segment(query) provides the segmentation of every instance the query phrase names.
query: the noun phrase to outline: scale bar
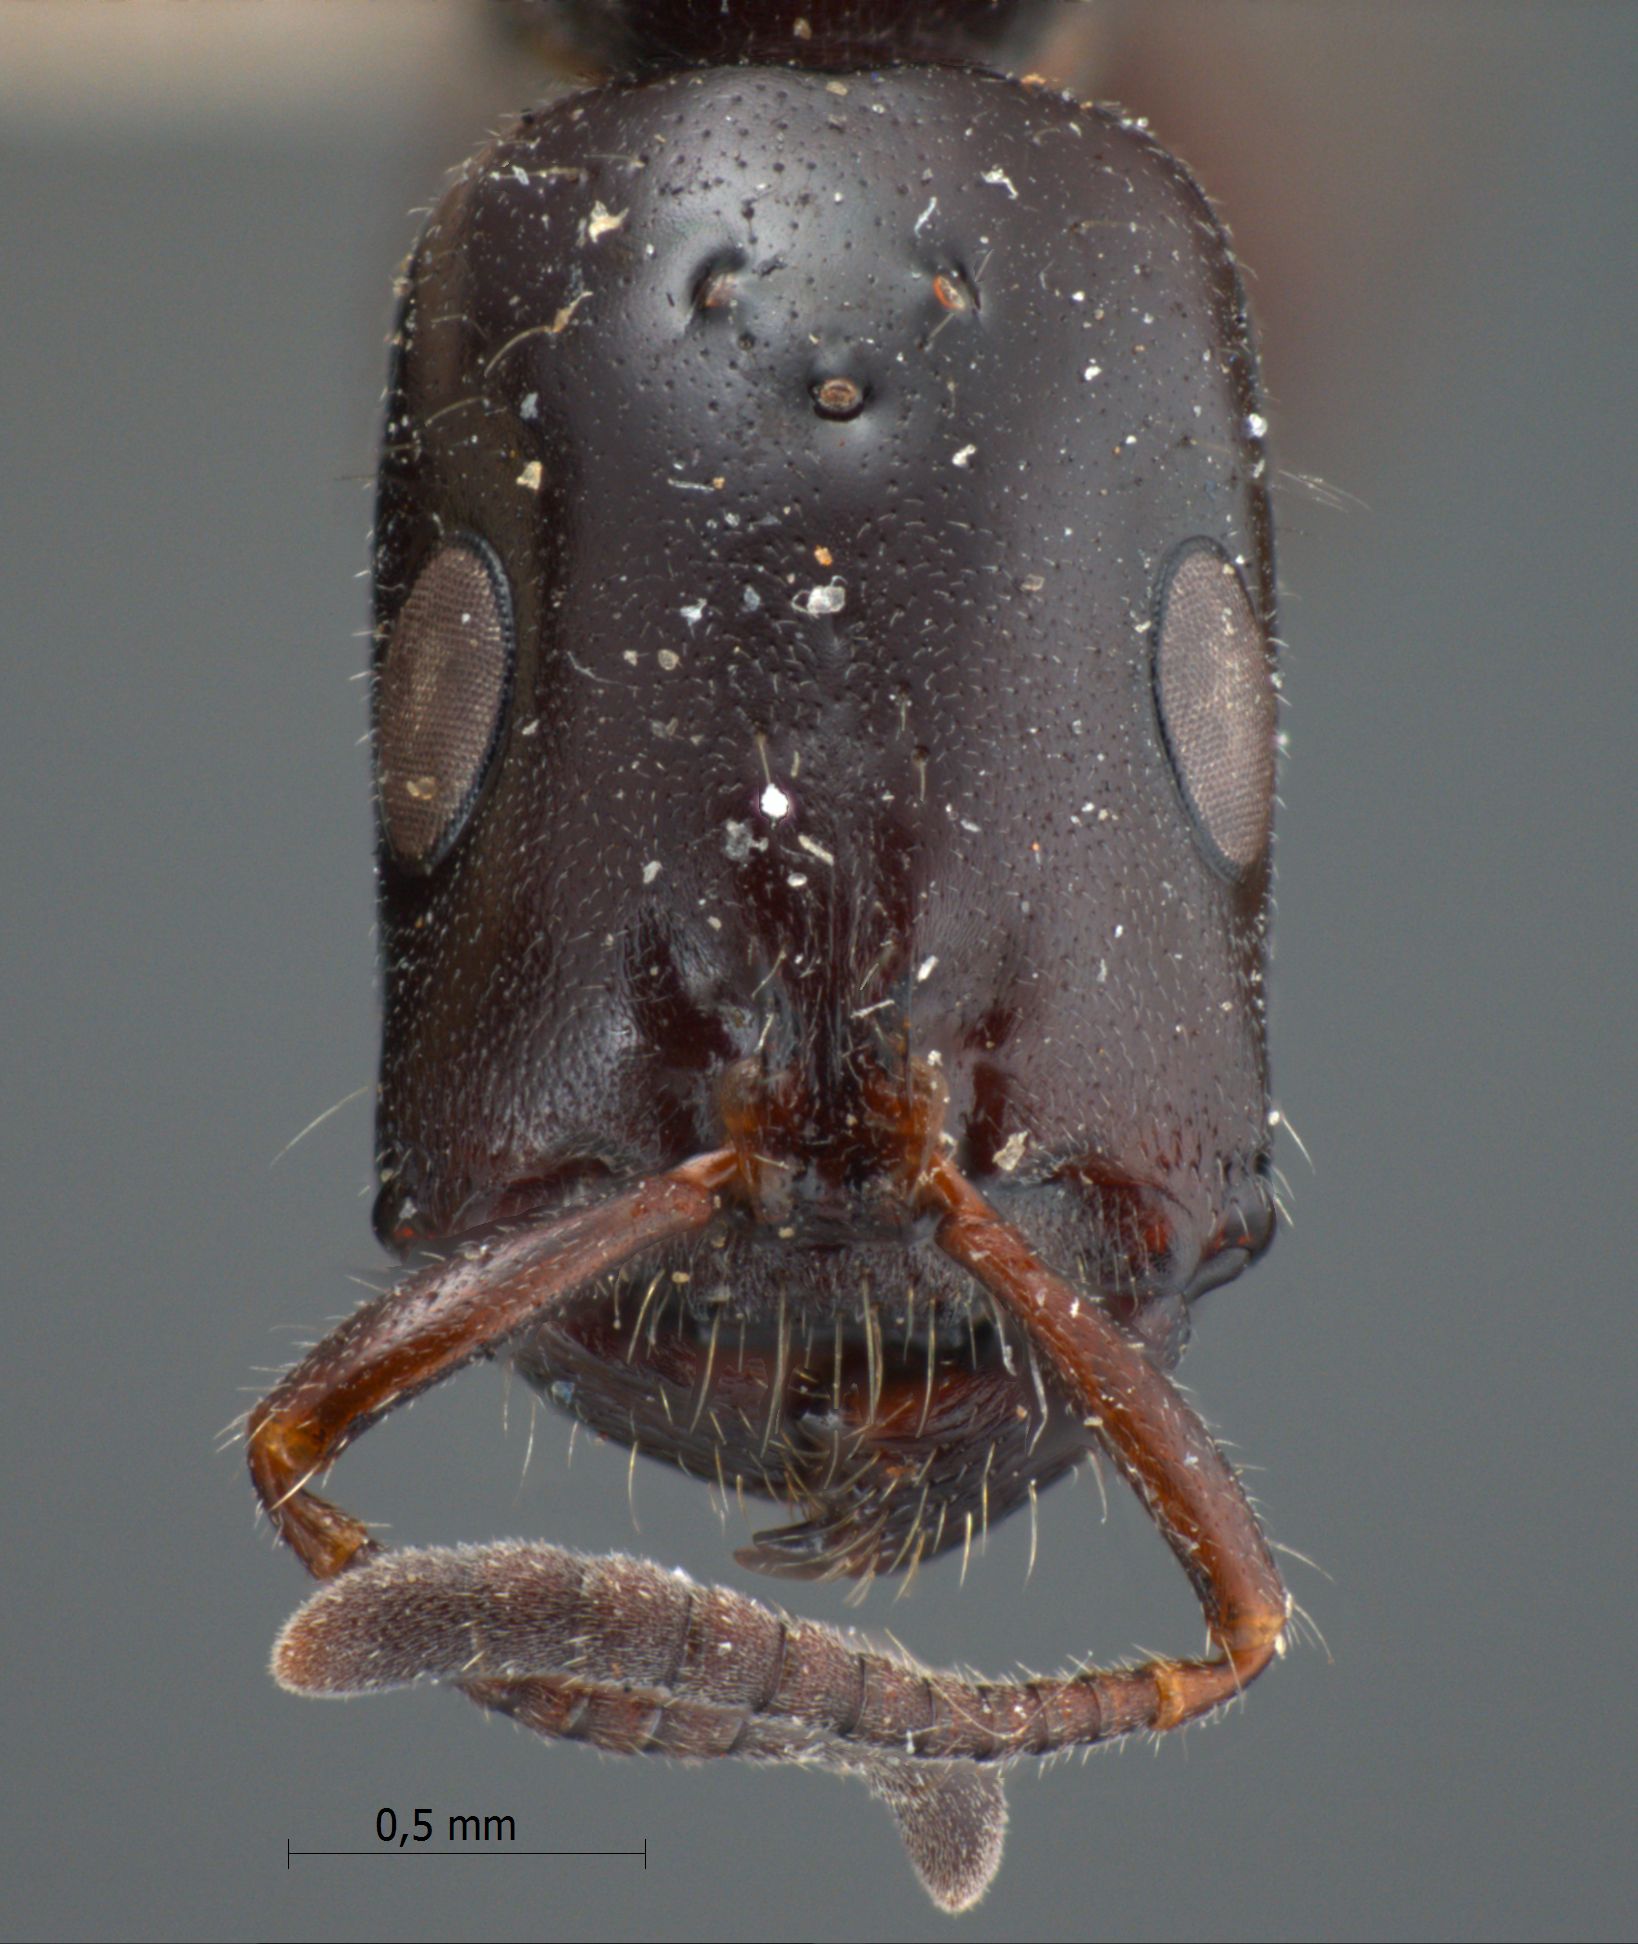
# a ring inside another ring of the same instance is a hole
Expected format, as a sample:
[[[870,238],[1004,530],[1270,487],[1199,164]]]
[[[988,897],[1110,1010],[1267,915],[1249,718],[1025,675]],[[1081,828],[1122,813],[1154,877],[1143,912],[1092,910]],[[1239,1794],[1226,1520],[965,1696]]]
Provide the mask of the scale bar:
[[[648,1839],[644,1839],[641,1849],[470,1849],[437,1851],[422,1848],[385,1846],[375,1849],[320,1849],[294,1848],[287,1837],[286,1848],[288,1870],[296,1857],[368,1857],[423,1856],[447,1858],[492,1857],[619,1858],[640,1859],[648,1868]]]

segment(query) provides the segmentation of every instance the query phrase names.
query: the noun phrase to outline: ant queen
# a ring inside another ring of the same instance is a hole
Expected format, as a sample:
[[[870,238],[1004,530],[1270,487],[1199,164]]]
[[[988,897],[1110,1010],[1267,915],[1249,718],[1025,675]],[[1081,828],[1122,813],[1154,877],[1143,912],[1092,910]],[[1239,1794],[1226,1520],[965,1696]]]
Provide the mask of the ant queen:
[[[302,1693],[352,1694],[430,1678],[540,1733],[614,1751],[806,1764],[858,1775],[887,1806],[933,1899],[968,1908],[998,1869],[1011,1764],[1196,1720],[1241,1694],[1281,1649],[1292,1606],[1239,1480],[1172,1381],[1193,1300],[1257,1257],[1274,1232],[1262,992],[1275,757],[1274,581],[1258,378],[1240,281],[1223,229],[1191,177],[1137,124],[983,60],[1010,7],[655,3],[626,9],[619,71],[525,116],[468,164],[433,212],[403,274],[377,493],[373,720],[385,1006],[378,1104],[378,1235],[409,1262],[404,1279],[320,1342],[251,1413],[247,1455],[260,1506],[320,1587],[279,1637],[277,1678]],[[643,1561],[528,1542],[387,1551],[312,1484],[372,1422],[477,1359],[495,1357],[596,1432],[786,1509],[739,1557],[785,1579],[897,1574],[969,1540],[1095,1451],[1134,1489],[1184,1569],[1207,1620],[1205,1653],[1024,1680],[958,1676]]]

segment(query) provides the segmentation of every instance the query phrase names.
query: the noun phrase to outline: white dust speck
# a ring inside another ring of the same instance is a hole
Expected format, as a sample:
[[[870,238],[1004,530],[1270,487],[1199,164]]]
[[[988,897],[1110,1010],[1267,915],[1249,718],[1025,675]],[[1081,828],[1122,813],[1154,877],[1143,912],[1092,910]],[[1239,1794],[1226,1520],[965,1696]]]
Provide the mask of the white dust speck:
[[[788,796],[777,784],[770,781],[764,789],[759,800],[759,806],[763,814],[772,821],[782,821],[789,813],[792,805]]]
[[[520,402],[519,411],[520,417],[526,421],[532,421],[538,417],[538,393],[531,391]]]
[[[1254,412],[1248,416],[1245,422],[1246,433],[1252,440],[1261,440],[1266,437],[1268,430],[1268,421],[1263,414]]]
[[[914,234],[919,235],[938,208],[938,198],[933,196],[914,224]]]
[[[795,889],[805,888],[810,881],[804,873],[792,872],[787,875],[786,883],[789,887]]]
[[[586,226],[587,241],[595,243],[604,235],[619,229],[624,225],[629,211],[612,212],[599,200],[594,205]]]
[[[705,612],[706,603],[702,600],[691,605],[684,605],[677,611],[691,630],[702,619]]]
[[[799,833],[797,839],[800,848],[827,866],[834,866],[835,862],[834,854],[817,841],[804,833]]]
[[[663,866],[659,860],[650,860],[642,866],[642,880],[645,885],[651,885],[662,872]]]
[[[518,476],[515,484],[527,490],[539,493],[543,483],[543,463],[537,459],[529,462]]]
[[[1094,361],[1088,364],[1083,371],[1083,381],[1091,382],[1101,375],[1102,367]]]
[[[759,610],[762,604],[761,597],[757,590],[749,584],[742,589],[742,604],[745,612],[755,612]]]
[[[1001,1172],[1009,1174],[1015,1171],[1022,1160],[1029,1138],[1026,1131],[1018,1130],[995,1153],[995,1165]]]
[[[977,452],[976,444],[968,444],[952,456],[952,464],[958,468],[966,468]]]
[[[1019,198],[1014,184],[999,165],[983,172],[982,180],[988,184],[1004,187],[1013,201]]]
[[[933,955],[924,960],[918,969],[916,975],[917,983],[924,983],[932,974],[939,962],[938,957]]]
[[[668,649],[660,649],[657,654],[657,661],[661,669],[670,673],[680,666],[681,658],[675,651]]]
[[[846,589],[841,581],[837,580],[823,585],[817,585],[793,598],[793,606],[811,617],[817,617],[838,613],[845,607]]]

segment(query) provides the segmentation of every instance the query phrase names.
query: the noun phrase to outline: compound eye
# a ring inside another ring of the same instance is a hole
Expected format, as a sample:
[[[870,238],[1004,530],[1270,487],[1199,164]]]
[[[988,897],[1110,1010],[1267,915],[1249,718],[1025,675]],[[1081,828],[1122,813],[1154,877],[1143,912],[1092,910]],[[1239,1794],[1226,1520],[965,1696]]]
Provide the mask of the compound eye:
[[[1231,876],[1241,877],[1261,859],[1268,841],[1273,803],[1276,715],[1272,665],[1265,637],[1235,566],[1215,543],[1192,539],[1175,554],[1162,585],[1155,638],[1154,685],[1161,728],[1178,784],[1212,862]]]
[[[378,798],[385,839],[398,862],[413,870],[428,871],[445,855],[469,817],[496,746],[511,679],[514,634],[509,593],[499,564],[481,541],[462,539],[446,544],[421,571],[394,622],[376,684],[375,737]]]

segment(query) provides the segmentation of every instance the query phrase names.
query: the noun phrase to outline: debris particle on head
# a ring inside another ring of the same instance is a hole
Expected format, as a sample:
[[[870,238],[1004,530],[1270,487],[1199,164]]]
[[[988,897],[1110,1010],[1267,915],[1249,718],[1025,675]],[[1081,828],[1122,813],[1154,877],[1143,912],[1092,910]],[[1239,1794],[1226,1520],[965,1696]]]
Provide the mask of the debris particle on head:
[[[793,606],[813,618],[838,613],[844,608],[846,600],[846,588],[840,580],[823,585],[817,585],[793,598]]]
[[[767,840],[755,838],[748,824],[734,820],[728,820],[724,827],[724,848],[730,860],[737,863],[746,862],[754,851],[767,848]],[[716,929],[720,929],[720,921],[711,918],[709,922]]]

